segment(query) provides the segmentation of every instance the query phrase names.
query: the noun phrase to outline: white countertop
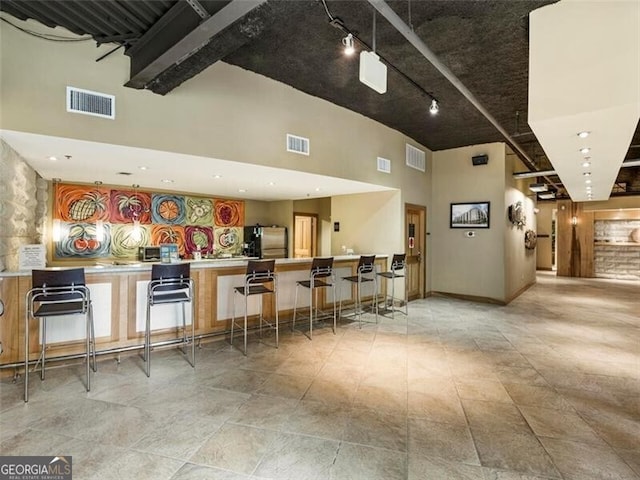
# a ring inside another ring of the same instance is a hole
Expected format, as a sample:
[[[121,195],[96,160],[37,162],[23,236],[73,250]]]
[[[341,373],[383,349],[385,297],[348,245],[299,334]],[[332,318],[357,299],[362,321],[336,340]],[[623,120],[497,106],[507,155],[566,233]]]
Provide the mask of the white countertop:
[[[150,271],[154,262],[138,262],[134,261],[126,262],[124,261],[120,264],[106,260],[102,262],[98,261],[91,265],[84,265],[85,274],[116,273],[125,273]],[[189,262],[194,269],[207,268],[216,268],[235,267],[245,265],[250,257],[234,257],[230,258],[222,258],[195,260],[184,260],[179,263]],[[284,258],[282,259],[276,259],[276,265],[288,264],[305,263],[311,262],[312,258]],[[5,277],[28,276],[32,273],[29,269],[21,271],[10,271],[0,272],[0,279]],[[355,260],[359,258],[361,254],[352,254],[350,255],[338,255],[333,257],[335,261]],[[71,265],[62,267],[49,267],[45,270],[59,270],[82,267],[82,265]],[[376,254],[376,258],[388,258],[387,254]]]

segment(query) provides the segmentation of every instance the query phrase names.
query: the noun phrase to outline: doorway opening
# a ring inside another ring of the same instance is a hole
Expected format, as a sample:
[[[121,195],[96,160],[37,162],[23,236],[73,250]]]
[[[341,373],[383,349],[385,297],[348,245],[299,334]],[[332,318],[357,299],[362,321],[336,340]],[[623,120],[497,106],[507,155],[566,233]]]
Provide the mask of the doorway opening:
[[[406,280],[409,300],[424,298],[426,294],[426,257],[426,207],[418,205],[405,204],[405,245],[407,276]]]
[[[304,258],[315,257],[317,254],[317,230],[318,218],[317,214],[301,213],[294,213],[294,258]]]

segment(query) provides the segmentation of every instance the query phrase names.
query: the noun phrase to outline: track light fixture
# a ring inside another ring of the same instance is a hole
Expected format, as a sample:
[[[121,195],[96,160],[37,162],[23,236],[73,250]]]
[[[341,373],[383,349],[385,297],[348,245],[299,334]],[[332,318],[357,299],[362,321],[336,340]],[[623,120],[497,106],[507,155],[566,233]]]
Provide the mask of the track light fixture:
[[[429,109],[430,113],[433,115],[437,114],[438,113],[440,108],[438,103],[436,99],[432,99]]]
[[[429,110],[432,115],[436,115],[439,111],[440,107],[439,103],[432,92],[428,91],[376,51],[376,43],[375,26],[376,10],[374,9],[373,45],[371,46],[356,34],[352,33],[343,20],[333,15],[329,9],[326,0],[319,0],[323,7],[329,20],[329,24],[343,32],[346,36],[342,38],[342,43],[344,47],[344,55],[350,55],[355,53],[355,43],[357,42],[363,50],[361,53],[361,64],[362,62],[362,53],[369,54],[369,61],[375,54],[375,61],[370,62],[381,71],[384,66],[384,86],[381,82],[374,87],[365,82],[364,83],[380,93],[386,92],[386,71],[387,67],[399,75],[407,82],[417,89],[423,95],[431,100]],[[362,74],[360,78],[362,82]]]
[[[344,54],[348,56],[352,55],[355,51],[354,40],[353,36],[350,32],[347,36],[342,39],[342,42],[344,46]]]

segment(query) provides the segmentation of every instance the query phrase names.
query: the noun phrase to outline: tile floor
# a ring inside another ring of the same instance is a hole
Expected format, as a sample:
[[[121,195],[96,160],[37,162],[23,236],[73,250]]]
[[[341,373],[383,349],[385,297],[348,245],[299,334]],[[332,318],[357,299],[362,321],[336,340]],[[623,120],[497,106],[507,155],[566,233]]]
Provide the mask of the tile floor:
[[[119,365],[112,359],[101,359],[89,395],[84,391],[82,366],[50,369],[45,383],[33,378],[29,404],[22,402],[22,383],[0,382],[0,450],[3,455],[73,455],[74,479],[321,479],[435,479],[529,480],[552,479],[640,479],[640,284],[611,281],[562,279],[540,273],[537,284],[506,307],[434,297],[410,303],[409,316],[381,319],[378,325],[342,322],[335,337],[329,328],[315,330],[313,341],[283,328],[280,349],[252,341],[248,357],[220,342],[206,344],[199,351],[195,371],[174,349],[154,352],[151,379],[146,378],[139,356],[124,357]]]

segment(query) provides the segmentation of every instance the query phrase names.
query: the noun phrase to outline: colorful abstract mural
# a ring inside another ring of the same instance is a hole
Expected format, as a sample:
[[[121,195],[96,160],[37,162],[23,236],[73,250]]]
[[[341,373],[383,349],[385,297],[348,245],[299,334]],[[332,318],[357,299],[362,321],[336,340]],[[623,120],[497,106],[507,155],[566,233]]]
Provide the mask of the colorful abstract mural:
[[[215,201],[215,225],[219,227],[242,227],[244,223],[244,202],[232,200],[218,200]]]
[[[178,251],[180,255],[184,255],[186,253],[185,246],[185,234],[184,227],[173,225],[151,225],[151,245],[170,244],[178,244]]]
[[[153,194],[151,204],[152,222],[159,224],[179,225],[184,224],[186,216],[186,211],[184,197],[176,195],[162,194]]]
[[[110,223],[131,223],[138,221],[143,224],[151,224],[151,195],[147,193],[119,190],[111,190],[110,195]]]
[[[186,258],[198,250],[205,256],[221,253],[241,254],[242,250],[242,235],[244,223],[244,202],[240,200],[215,199],[193,195],[154,192],[93,186],[56,183],[54,190],[53,220],[60,226],[60,240],[53,242],[55,259],[97,258],[136,259],[140,246],[152,246],[169,243],[177,244],[180,256]]]
[[[55,184],[54,193],[55,198],[54,205],[54,218],[67,222],[85,222],[94,223],[99,220],[105,221],[109,221],[109,203],[110,193],[108,189],[87,187],[81,187],[73,185]]]
[[[228,253],[235,254],[239,251],[241,251],[243,239],[243,228],[237,227],[229,227],[221,228],[215,228],[215,238],[216,250],[221,253]]]

